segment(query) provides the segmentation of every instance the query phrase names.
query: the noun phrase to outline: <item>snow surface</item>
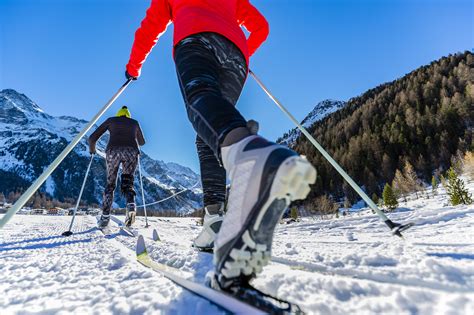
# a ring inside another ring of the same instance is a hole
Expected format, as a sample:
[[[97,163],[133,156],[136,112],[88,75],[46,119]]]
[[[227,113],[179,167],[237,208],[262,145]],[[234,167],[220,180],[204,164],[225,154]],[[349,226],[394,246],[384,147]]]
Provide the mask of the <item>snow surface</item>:
[[[376,216],[367,210],[329,221],[316,218],[304,218],[301,222],[279,225],[274,238],[273,261],[254,283],[260,289],[299,304],[309,314],[472,314],[474,307],[474,205],[450,207],[442,190],[438,196],[400,203],[400,211],[389,215],[395,222],[416,222],[416,226],[405,232],[405,240],[392,236]],[[70,217],[17,215],[0,233],[0,314],[170,314],[223,314],[220,309],[178,287],[168,280],[136,263],[133,251],[137,239],[120,234],[105,237],[95,229],[95,218],[87,216],[77,217],[74,235],[67,238],[59,235],[68,228]],[[144,219],[139,217],[138,229],[145,237],[150,254],[154,259],[193,274],[196,280],[202,281],[212,265],[212,256],[192,250],[191,241],[201,231],[195,218],[149,218],[149,224],[158,230],[162,242],[152,242],[152,228],[143,229]],[[474,193],[474,182],[467,187]]]

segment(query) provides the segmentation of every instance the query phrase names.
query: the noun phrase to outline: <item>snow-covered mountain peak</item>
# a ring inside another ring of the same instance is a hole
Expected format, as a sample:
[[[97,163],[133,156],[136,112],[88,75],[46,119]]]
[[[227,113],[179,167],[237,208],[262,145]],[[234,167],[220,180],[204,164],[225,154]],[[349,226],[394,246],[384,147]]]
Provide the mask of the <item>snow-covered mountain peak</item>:
[[[301,123],[305,128],[309,128],[315,123],[323,119],[327,116],[335,112],[344,107],[347,103],[343,101],[339,101],[330,99],[326,99],[318,103],[308,115],[303,119]],[[278,139],[277,142],[282,144],[291,145],[297,140],[301,133],[298,128],[294,128],[288,132],[283,135],[282,138]]]
[[[44,112],[37,104],[32,101],[26,96],[12,89],[5,89],[0,92],[0,109],[5,110],[11,109],[15,109],[20,111],[24,113],[29,113],[33,114],[44,113]]]
[[[317,104],[314,108],[305,118],[302,122],[302,125],[306,128],[310,127],[316,122],[321,120],[330,114],[340,109],[346,105],[347,102],[328,99],[322,101]]]

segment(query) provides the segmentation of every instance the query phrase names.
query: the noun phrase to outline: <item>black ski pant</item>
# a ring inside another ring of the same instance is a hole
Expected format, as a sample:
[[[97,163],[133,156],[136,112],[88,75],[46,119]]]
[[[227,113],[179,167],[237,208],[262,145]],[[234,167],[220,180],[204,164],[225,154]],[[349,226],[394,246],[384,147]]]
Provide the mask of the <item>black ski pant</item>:
[[[107,183],[104,191],[103,206],[103,214],[109,214],[114,198],[114,193],[116,186],[118,172],[120,165],[122,165],[121,186],[121,191],[126,200],[127,204],[131,203],[135,203],[135,197],[136,193],[133,186],[134,180],[134,174],[137,166],[139,153],[136,148],[128,147],[116,147],[107,149],[106,154],[107,176]]]
[[[235,107],[246,79],[247,71],[246,61],[242,53],[236,45],[226,38],[216,33],[199,33],[185,38],[175,46],[174,55],[179,83],[186,107],[188,117],[197,133],[196,145],[199,158],[204,198],[204,206],[225,202],[226,190],[226,172],[220,162],[220,146],[228,132],[239,127],[246,127],[246,121]]]

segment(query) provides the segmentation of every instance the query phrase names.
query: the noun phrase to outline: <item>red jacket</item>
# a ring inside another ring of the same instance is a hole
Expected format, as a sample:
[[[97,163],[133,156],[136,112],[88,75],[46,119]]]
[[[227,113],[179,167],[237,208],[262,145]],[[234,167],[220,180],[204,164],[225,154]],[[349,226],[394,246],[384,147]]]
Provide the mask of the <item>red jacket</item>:
[[[249,58],[267,38],[269,31],[268,23],[258,10],[246,0],[152,0],[151,6],[147,11],[146,16],[142,22],[140,28],[136,31],[129,62],[126,67],[128,73],[138,78],[143,64],[151,50],[170,23],[174,22],[174,45],[190,35],[203,32],[213,32],[221,34],[237,45],[244,55],[248,64]],[[246,38],[240,26],[244,26],[250,33],[250,37]]]

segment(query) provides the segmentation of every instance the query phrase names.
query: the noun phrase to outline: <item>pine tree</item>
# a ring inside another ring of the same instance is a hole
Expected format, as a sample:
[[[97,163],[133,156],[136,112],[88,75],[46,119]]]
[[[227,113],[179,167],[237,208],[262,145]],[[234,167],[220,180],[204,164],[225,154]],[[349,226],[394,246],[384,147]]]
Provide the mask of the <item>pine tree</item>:
[[[383,198],[384,204],[389,210],[393,210],[398,206],[398,202],[391,186],[387,182],[384,187],[383,194]]]
[[[463,172],[465,175],[466,176],[472,180],[474,180],[474,153],[472,152],[466,152],[466,153],[463,159],[462,168]]]
[[[295,220],[299,219],[298,218],[298,210],[296,206],[293,206],[290,211],[290,217]]]
[[[439,183],[436,177],[433,174],[431,182],[432,184],[432,188],[433,196],[437,195],[437,190]]]
[[[16,201],[15,194],[12,190],[8,195],[7,200],[7,202],[11,203],[15,203],[13,202]]]
[[[450,203],[454,206],[461,204],[467,205],[473,203],[472,196],[464,186],[465,185],[463,180],[459,178],[452,166],[447,172],[447,176],[446,189],[447,193],[450,198]]]
[[[403,175],[406,181],[407,190],[410,192],[415,192],[416,197],[418,200],[418,192],[422,189],[419,178],[414,170],[412,165],[407,161],[406,161],[404,166]]]
[[[401,197],[403,198],[405,202],[407,202],[406,198],[406,194],[409,193],[409,190],[406,179],[400,170],[396,169],[395,176],[392,182],[393,192],[396,197]]]
[[[379,202],[379,198],[376,193],[373,193],[372,196],[372,201],[376,204],[380,203]]]
[[[452,156],[450,160],[451,164],[451,166],[457,174],[461,174],[463,170],[463,154],[458,150],[455,155]]]

